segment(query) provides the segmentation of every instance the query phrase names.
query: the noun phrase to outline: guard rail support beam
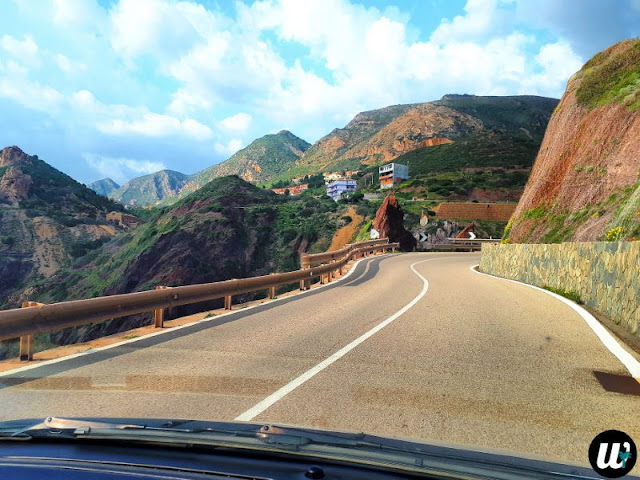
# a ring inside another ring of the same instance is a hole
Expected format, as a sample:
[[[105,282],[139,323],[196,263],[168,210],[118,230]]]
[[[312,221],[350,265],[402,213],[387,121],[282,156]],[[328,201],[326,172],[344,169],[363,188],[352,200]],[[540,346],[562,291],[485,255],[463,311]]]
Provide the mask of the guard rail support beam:
[[[34,336],[35,335],[31,334],[20,336],[19,343],[19,357],[20,361],[33,361],[34,340]],[[26,308],[38,306],[43,305],[43,303],[36,302],[32,301],[26,301],[22,303],[22,308]]]
[[[159,309],[154,310],[154,327],[157,328],[164,328],[164,325],[165,309],[163,308]],[[162,286],[156,286],[155,290],[164,290],[169,288],[170,287]]]

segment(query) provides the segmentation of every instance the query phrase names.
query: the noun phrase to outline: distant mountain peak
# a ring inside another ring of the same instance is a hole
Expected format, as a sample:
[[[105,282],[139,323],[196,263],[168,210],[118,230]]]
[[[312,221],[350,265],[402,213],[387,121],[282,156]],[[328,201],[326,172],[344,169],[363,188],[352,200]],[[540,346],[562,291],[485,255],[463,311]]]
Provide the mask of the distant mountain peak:
[[[113,191],[121,187],[117,183],[110,178],[109,177],[96,181],[88,185],[89,188],[95,192],[100,195],[107,196]]]

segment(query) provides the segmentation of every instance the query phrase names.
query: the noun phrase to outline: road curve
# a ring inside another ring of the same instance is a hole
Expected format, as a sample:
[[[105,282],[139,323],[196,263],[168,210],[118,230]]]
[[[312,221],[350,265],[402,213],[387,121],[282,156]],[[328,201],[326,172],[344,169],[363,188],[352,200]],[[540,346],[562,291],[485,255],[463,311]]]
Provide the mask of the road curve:
[[[0,419],[54,416],[137,416],[232,420],[236,418],[357,431],[459,445],[510,451],[523,455],[588,465],[586,454],[590,441],[600,431],[619,428],[640,442],[640,396],[623,392],[629,374],[574,311],[550,295],[524,286],[473,273],[468,267],[478,262],[479,253],[419,253],[374,257],[359,263],[350,277],[320,290],[158,336],[88,355],[0,377]]]

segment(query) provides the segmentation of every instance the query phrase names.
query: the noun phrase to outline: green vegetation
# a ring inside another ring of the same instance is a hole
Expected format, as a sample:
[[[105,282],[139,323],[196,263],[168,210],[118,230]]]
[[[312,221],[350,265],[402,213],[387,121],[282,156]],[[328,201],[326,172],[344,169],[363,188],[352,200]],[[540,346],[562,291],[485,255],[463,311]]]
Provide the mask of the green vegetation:
[[[542,288],[564,297],[578,304],[582,305],[583,301],[577,292],[573,291],[567,291],[563,289],[559,288],[552,287],[545,285]]]
[[[528,138],[523,134],[518,136],[497,132],[488,132],[474,136],[458,142],[431,147],[423,147],[400,156],[394,162],[409,166],[411,176],[446,171],[455,171],[465,168],[500,167],[512,169],[516,167],[529,168],[533,163],[540,144]]]
[[[581,82],[576,92],[576,97],[578,104],[592,108],[611,103],[620,103],[626,105],[632,111],[640,108],[640,40],[636,39],[623,42],[595,55],[592,59],[588,61],[576,76],[576,78],[581,78]]]
[[[231,175],[236,175],[246,178],[250,178],[256,183],[265,183],[284,173],[288,174],[302,154],[310,147],[309,143],[289,132],[284,130],[274,134],[269,134],[255,140],[248,146],[238,151],[225,161],[194,174],[189,180],[197,186],[201,186],[215,178]],[[292,177],[286,177],[279,180],[286,180]],[[289,185],[281,185],[285,187]]]
[[[558,99],[533,96],[516,96],[492,97],[468,95],[445,95],[442,99],[434,103],[445,106],[480,119],[487,129],[495,129],[513,135],[524,135],[539,145],[542,140],[551,113],[558,105]]]
[[[545,205],[541,205],[535,208],[527,210],[523,213],[523,219],[527,220],[540,219],[547,215],[549,209]]]
[[[510,243],[509,236],[513,226],[513,219],[510,219],[504,229],[501,242],[502,243],[507,244],[505,243]]]
[[[305,192],[302,196],[286,198],[248,184],[236,176],[216,179],[169,207],[153,209],[149,221],[136,229],[111,241],[79,258],[73,265],[56,276],[55,281],[38,284],[39,298],[46,302],[82,298],[147,289],[159,284],[168,285],[202,283],[299,268],[298,246],[305,243],[312,252],[326,250],[343,214],[336,203],[324,195],[317,197]],[[82,243],[73,247],[78,253],[89,245]]]

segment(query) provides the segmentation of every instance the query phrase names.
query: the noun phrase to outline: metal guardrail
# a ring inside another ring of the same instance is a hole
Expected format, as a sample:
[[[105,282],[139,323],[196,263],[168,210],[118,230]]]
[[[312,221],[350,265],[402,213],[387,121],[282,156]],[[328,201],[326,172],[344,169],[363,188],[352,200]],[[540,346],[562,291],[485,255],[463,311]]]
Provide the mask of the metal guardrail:
[[[303,268],[295,271],[241,279],[235,279],[212,283],[173,287],[158,287],[154,290],[49,304],[41,304],[34,302],[24,302],[23,308],[0,311],[0,340],[20,338],[20,360],[31,360],[33,356],[33,335],[147,312],[154,312],[154,323],[156,327],[163,327],[165,309],[173,307],[224,298],[225,309],[231,309],[233,296],[257,291],[267,290],[270,298],[274,298],[277,286],[299,282],[302,290],[308,289],[313,278],[320,277],[321,284],[330,282],[336,271],[342,272],[343,267],[352,259],[361,257],[378,251],[393,250],[399,247],[399,243],[389,243],[385,240],[352,244],[338,251],[306,256],[310,263],[327,263],[319,266]],[[339,252],[341,256],[333,256]]]
[[[380,239],[361,242],[354,244],[349,244],[341,249],[334,251],[315,254],[300,254],[300,262],[301,268],[308,268],[312,266],[334,261],[344,256],[355,246],[359,247],[376,246],[389,244],[389,240],[386,238]]]

